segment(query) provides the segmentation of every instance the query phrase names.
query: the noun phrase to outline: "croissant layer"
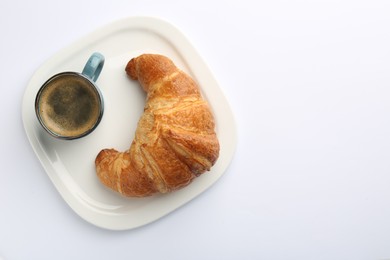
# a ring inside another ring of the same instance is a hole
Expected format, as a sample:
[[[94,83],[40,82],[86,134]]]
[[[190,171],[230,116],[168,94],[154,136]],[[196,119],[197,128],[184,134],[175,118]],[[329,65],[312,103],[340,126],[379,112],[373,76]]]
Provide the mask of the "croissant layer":
[[[138,81],[147,94],[144,112],[138,123],[134,139],[127,151],[119,152],[114,149],[104,149],[97,156],[95,161],[97,176],[103,184],[125,196],[134,197],[143,197],[152,195],[156,193],[164,193],[171,192],[186,186],[196,177],[209,170],[217,162],[220,147],[215,131],[215,122],[208,104],[202,97],[197,85],[191,77],[176,67],[170,59],[162,55],[150,54],[144,54],[130,60],[127,65],[125,71],[131,78]]]

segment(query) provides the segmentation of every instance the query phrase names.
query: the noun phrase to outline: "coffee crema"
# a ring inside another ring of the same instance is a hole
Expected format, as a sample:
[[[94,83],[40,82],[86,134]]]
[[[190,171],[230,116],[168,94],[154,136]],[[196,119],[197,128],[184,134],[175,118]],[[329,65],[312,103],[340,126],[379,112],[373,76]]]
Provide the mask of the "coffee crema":
[[[82,76],[74,73],[64,73],[54,77],[48,81],[42,89],[37,101],[41,121],[48,130],[56,136],[71,137],[80,136],[84,135],[93,129],[101,119],[101,101],[100,96],[93,84]]]

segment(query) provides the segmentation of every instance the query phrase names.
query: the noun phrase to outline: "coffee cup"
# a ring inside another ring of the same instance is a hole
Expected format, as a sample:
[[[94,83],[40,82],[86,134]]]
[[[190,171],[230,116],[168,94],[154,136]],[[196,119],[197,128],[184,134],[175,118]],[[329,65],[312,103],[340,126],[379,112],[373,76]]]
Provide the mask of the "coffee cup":
[[[63,72],[56,74],[47,80],[40,88],[36,96],[35,103],[35,109],[38,120],[44,130],[52,136],[59,139],[70,140],[83,137],[91,133],[99,124],[103,116],[104,106],[102,94],[96,85],[96,81],[101,73],[104,63],[104,56],[99,53],[93,53],[88,60],[81,73],[72,71]]]

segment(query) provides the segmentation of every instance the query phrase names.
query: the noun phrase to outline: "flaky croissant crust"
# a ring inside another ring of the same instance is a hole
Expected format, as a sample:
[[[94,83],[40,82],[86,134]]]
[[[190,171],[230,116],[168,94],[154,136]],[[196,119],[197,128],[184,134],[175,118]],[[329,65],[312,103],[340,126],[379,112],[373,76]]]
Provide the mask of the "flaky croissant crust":
[[[95,161],[97,174],[102,183],[125,196],[136,197],[149,196],[156,193],[167,193],[187,186],[193,179],[211,168],[215,163],[219,155],[219,143],[215,131],[215,124],[213,116],[207,103],[202,97],[197,85],[193,79],[175,66],[171,60],[164,56],[153,54],[144,54],[130,60],[125,69],[127,74],[134,80],[138,80],[147,94],[144,112],[139,121],[133,142],[128,150],[124,152],[119,152],[113,149],[104,149],[97,156]]]

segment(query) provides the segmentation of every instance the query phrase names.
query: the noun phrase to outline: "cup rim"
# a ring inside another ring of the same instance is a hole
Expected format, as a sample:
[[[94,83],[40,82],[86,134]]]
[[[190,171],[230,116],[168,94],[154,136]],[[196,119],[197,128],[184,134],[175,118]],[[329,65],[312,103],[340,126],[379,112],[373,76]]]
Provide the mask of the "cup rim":
[[[56,138],[66,140],[71,140],[78,139],[84,137],[88,135],[95,130],[100,123],[103,116],[104,110],[104,102],[102,94],[100,90],[95,83],[88,77],[81,73],[73,71],[67,71],[61,72],[56,74],[52,76],[43,83],[39,89],[36,95],[35,102],[35,113],[40,124],[44,128],[47,133]],[[99,115],[96,121],[92,127],[80,134],[76,135],[62,135],[55,132],[48,128],[45,123],[41,116],[40,109],[40,99],[43,92],[52,80],[67,75],[74,75],[80,77],[89,82],[91,86],[94,90],[99,98]]]

